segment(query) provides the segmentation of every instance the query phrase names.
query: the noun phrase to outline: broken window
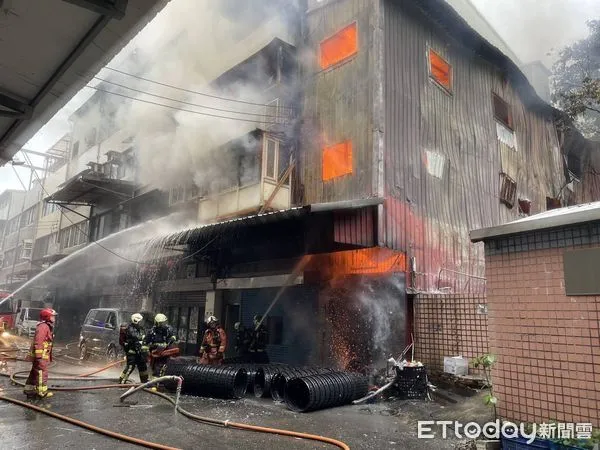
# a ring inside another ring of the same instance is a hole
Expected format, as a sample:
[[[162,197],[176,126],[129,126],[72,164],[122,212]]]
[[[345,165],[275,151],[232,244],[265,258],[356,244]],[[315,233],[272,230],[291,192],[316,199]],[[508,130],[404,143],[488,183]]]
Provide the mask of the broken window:
[[[495,119],[511,130],[513,129],[513,120],[510,105],[497,95],[493,93],[493,101],[494,115]]]
[[[324,182],[347,174],[352,174],[353,170],[352,155],[352,146],[351,141],[345,141],[323,149],[322,160],[322,178]]]
[[[452,68],[449,63],[445,60],[437,53],[431,49],[429,49],[429,67],[430,75],[434,81],[442,87],[450,93],[452,89]]]
[[[357,23],[355,22],[340,30],[332,36],[324,40],[320,44],[320,65],[322,69],[326,69],[339,63],[353,56],[358,52],[357,31]]]
[[[517,186],[515,181],[511,177],[504,173],[501,173],[501,181],[500,202],[511,208],[514,206],[516,191]]]
[[[86,133],[85,138],[86,148],[88,148],[92,147],[96,144],[97,132],[96,128],[92,128]]]
[[[527,199],[518,198],[519,212],[519,214],[529,215],[531,210],[531,201]]]

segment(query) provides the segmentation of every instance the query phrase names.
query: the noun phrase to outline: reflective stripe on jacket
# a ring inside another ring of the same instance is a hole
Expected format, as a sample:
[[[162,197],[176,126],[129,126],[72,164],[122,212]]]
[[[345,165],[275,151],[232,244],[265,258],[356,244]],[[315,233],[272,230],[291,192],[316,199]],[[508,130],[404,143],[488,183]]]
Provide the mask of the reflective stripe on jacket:
[[[34,339],[31,346],[30,352],[30,356],[37,359],[48,360],[52,360],[53,334],[52,326],[46,322],[41,322],[37,324]]]

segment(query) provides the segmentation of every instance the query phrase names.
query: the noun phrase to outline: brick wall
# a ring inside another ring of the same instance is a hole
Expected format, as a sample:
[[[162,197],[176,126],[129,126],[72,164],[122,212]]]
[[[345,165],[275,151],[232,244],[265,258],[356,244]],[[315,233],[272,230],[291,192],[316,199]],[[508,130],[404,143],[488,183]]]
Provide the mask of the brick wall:
[[[444,356],[454,356],[461,355],[468,358],[473,358],[488,352],[488,335],[487,314],[480,314],[480,305],[485,306],[486,302],[485,296],[481,294],[419,294],[414,301],[414,319],[415,359],[422,361],[428,368],[443,370],[443,364]]]
[[[581,228],[576,227],[550,233],[537,233],[486,243],[486,267],[490,349],[499,358],[493,373],[493,381],[499,401],[498,410],[501,417],[514,421],[541,422],[553,419],[562,422],[590,422],[596,427],[600,426],[600,339],[599,335],[600,297],[588,296],[567,297],[564,290],[563,255],[565,249],[600,246],[600,226]]]

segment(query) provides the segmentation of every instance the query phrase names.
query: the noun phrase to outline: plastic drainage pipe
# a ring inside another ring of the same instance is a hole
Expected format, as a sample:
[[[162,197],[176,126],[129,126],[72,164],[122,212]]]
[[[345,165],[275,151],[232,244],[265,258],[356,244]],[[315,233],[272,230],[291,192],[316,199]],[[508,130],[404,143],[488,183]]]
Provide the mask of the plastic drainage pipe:
[[[131,387],[130,389],[120,396],[120,401],[122,402],[129,396],[141,390],[149,387],[156,384],[167,381],[177,381],[177,385],[175,405],[176,409],[177,409],[179,401],[183,380],[181,376],[168,375],[154,379],[140,385]]]

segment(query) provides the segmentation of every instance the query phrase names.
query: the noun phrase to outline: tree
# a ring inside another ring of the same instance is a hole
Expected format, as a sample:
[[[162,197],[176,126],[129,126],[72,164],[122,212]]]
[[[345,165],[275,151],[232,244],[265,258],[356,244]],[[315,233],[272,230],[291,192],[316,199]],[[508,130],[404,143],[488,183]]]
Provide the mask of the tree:
[[[558,59],[554,65],[552,81],[554,92],[554,99],[558,107],[564,110],[576,123],[586,137],[600,140],[600,20],[591,20],[586,23],[590,32],[588,36],[561,50],[558,55]]]

